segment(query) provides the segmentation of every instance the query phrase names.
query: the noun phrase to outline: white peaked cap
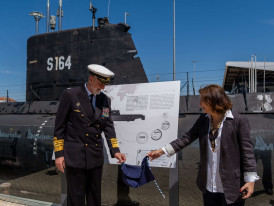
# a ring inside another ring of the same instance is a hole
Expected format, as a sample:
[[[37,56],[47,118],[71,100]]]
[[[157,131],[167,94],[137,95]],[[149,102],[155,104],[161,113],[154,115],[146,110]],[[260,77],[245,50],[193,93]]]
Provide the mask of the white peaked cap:
[[[102,77],[108,78],[109,77],[113,77],[114,75],[114,73],[105,67],[101,65],[95,64],[90,64],[89,66],[88,64],[88,69],[89,71]]]

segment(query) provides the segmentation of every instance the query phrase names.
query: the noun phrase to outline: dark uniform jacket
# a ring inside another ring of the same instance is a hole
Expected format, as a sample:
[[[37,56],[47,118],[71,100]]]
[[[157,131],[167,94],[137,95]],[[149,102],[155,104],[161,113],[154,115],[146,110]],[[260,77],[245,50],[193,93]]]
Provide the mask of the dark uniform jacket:
[[[250,136],[250,127],[247,118],[237,113],[233,113],[234,119],[227,117],[223,125],[221,136],[221,142],[219,171],[224,191],[226,202],[229,204],[233,203],[241,199],[239,190],[244,183],[244,172],[256,172],[256,163],[254,157],[253,147]],[[199,170],[198,171],[197,184],[200,190],[204,192],[206,191],[207,177],[208,140],[209,122],[209,118],[203,113],[198,119],[190,130],[180,138],[170,143],[176,152],[188,145],[196,139],[199,138],[200,154]]]
[[[64,156],[66,165],[71,167],[91,169],[100,166],[104,163],[103,146],[103,141],[101,133],[104,132],[112,157],[116,152],[120,152],[113,123],[111,120],[111,101],[105,94],[101,93],[96,96],[96,106],[94,110],[84,85],[80,87],[65,90],[61,98],[55,122],[54,139],[54,144],[55,158]]]

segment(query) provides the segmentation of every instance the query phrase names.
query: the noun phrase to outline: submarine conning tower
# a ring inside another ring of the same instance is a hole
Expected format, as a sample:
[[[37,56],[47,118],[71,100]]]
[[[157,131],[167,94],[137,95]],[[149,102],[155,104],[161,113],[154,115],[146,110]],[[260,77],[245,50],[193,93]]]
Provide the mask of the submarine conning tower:
[[[128,33],[130,26],[124,23],[112,24],[108,23],[108,18],[104,18],[98,18],[98,25],[94,30],[92,26],[86,27],[59,31],[35,35],[30,37],[27,42],[27,62],[26,101],[46,101],[59,100],[64,89],[82,85],[83,83],[87,81],[88,75],[87,65],[92,64],[97,64],[104,65],[115,73],[114,84],[116,85],[120,84],[141,83],[148,82],[143,66],[139,57],[134,57],[138,54],[130,33]]]

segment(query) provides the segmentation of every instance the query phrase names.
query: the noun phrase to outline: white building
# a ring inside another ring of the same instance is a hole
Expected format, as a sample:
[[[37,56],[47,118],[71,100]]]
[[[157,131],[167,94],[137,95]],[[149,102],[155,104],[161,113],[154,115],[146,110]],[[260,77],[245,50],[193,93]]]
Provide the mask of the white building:
[[[265,92],[274,91],[274,62],[226,62],[226,66],[224,75],[223,84],[223,88],[227,91],[231,93],[237,93],[245,91],[249,93],[258,92]]]

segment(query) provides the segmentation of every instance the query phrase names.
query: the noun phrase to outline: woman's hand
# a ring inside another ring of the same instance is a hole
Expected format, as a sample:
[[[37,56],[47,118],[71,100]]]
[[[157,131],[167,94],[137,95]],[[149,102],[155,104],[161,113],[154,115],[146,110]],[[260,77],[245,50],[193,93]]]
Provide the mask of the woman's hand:
[[[246,199],[250,197],[253,193],[254,192],[254,188],[255,182],[248,182],[241,188],[240,192],[242,192],[245,190],[248,192],[243,193],[242,198],[242,199]]]
[[[164,154],[164,151],[161,149],[160,149],[153,151],[149,152],[146,156],[149,156],[149,158],[151,161],[155,159],[160,157],[160,156]]]

